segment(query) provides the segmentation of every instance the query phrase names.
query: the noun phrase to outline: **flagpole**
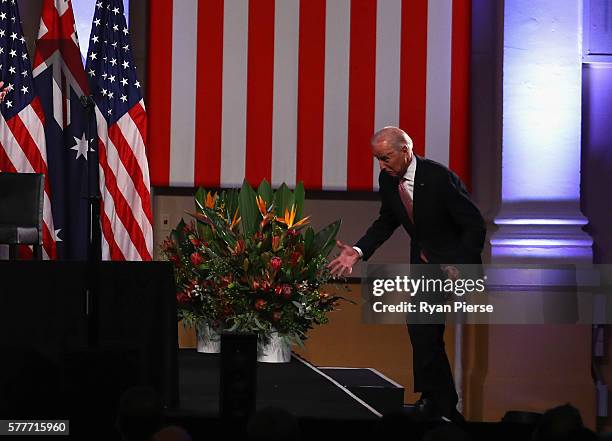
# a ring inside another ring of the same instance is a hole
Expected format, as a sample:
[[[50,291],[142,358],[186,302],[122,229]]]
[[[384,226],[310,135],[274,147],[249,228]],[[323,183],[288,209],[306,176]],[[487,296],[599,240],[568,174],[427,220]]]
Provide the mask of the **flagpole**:
[[[87,182],[88,212],[88,236],[89,240],[88,255],[88,269],[89,273],[86,303],[86,309],[88,320],[88,343],[90,347],[97,347],[99,344],[99,335],[97,287],[99,271],[99,265],[102,259],[101,248],[100,207],[100,195],[98,182],[92,182],[97,175],[90,167],[98,167],[97,161],[89,160],[87,166]],[[94,101],[90,95],[81,95],[80,100],[86,115],[85,134],[87,141],[88,151],[90,148],[90,143],[92,139],[92,131],[91,126],[94,119]],[[93,157],[97,158],[96,154],[89,157]]]

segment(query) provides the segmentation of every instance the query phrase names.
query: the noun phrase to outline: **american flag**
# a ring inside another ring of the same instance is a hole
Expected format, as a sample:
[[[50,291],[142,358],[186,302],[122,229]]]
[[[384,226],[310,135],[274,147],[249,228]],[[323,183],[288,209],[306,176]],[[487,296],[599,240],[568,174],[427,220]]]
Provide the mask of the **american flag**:
[[[25,39],[22,33],[20,18],[15,0],[1,0],[0,5],[0,77],[8,86],[9,92],[4,101],[0,106],[0,170],[9,172],[32,173],[42,173],[46,176],[45,183],[43,218],[43,257],[52,259],[56,257],[56,235],[51,208],[51,187],[48,177],[47,155],[45,139],[43,110],[39,99],[35,92]]]
[[[60,259],[87,260],[89,248],[89,211],[88,198],[90,193],[97,194],[98,169],[96,152],[91,149],[90,140],[94,134],[93,114],[88,115],[80,101],[80,97],[89,95],[89,87],[81,58],[71,1],[64,0],[43,0],[40,25],[36,46],[33,70],[34,82],[46,116],[45,130],[48,160],[49,178],[53,189],[52,202],[53,217],[57,231],[57,254]]]
[[[129,39],[129,33],[121,0],[102,0],[96,2],[85,71],[88,76],[95,107],[98,141],[100,191],[102,199],[101,216],[103,258],[117,260],[152,260],[153,235],[149,174],[145,148],[147,136],[147,118],[141,92],[141,87],[137,77]]]
[[[370,154],[369,140],[374,131],[389,124],[405,128],[414,141],[416,152],[449,166],[469,182],[469,57],[471,0],[157,0],[150,3],[148,70],[148,103],[151,139],[149,153],[153,186],[192,186],[197,185],[231,187],[241,184],[245,176],[252,185],[265,178],[275,184],[303,181],[307,188],[330,190],[371,190],[377,187],[378,168]]]

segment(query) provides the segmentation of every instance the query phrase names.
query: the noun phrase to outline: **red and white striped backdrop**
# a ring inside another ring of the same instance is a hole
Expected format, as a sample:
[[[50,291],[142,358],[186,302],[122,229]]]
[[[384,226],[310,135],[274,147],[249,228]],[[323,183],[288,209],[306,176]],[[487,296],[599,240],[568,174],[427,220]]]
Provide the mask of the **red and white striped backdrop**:
[[[341,190],[370,190],[377,187],[378,170],[370,153],[369,139],[374,131],[389,124],[403,127],[415,141],[415,152],[450,166],[465,180],[469,181],[469,154],[468,143],[469,89],[470,0],[161,0],[150,3],[148,102],[150,140],[148,151],[153,186],[195,186],[233,187],[241,184],[245,176],[252,185],[264,178],[275,184],[303,181],[308,189]]]

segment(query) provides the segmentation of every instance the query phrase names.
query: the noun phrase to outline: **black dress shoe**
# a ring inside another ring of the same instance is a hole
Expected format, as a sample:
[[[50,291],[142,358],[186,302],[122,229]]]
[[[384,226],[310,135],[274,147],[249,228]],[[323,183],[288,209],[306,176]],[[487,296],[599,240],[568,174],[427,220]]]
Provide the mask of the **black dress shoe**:
[[[441,416],[438,408],[435,402],[429,398],[423,397],[418,400],[411,406],[409,406],[408,411],[410,415],[419,421],[439,421]]]
[[[441,413],[440,417],[443,421],[455,423],[454,424],[462,425],[465,424],[465,419],[463,415],[455,409],[449,410],[451,411]]]
[[[465,422],[463,415],[454,408],[447,410],[442,410],[433,399],[426,397],[422,397],[411,406],[409,408],[409,414],[418,421],[427,422],[451,422],[457,424],[464,424]]]

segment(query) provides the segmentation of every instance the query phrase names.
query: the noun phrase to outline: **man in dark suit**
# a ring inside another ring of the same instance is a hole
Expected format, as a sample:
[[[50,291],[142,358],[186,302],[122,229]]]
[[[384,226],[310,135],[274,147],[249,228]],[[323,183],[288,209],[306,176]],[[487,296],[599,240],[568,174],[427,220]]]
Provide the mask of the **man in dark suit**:
[[[389,238],[398,226],[402,225],[411,237],[410,260],[412,264],[432,264],[426,266],[450,278],[458,278],[457,264],[480,264],[486,230],[482,216],[458,177],[446,167],[436,162],[419,157],[412,152],[412,141],[404,131],[396,127],[385,127],[373,135],[371,142],[373,155],[379,161],[380,169],[379,182],[381,205],[379,216],[358,242],[352,247],[337,241],[341,253],[328,265],[334,275],[351,274],[353,265],[360,259],[367,260],[381,244]],[[457,397],[449,362],[444,347],[444,324],[420,324],[408,323],[408,329],[413,349],[414,390],[422,393],[415,409],[425,417],[434,417],[456,421],[463,419],[456,409]]]

